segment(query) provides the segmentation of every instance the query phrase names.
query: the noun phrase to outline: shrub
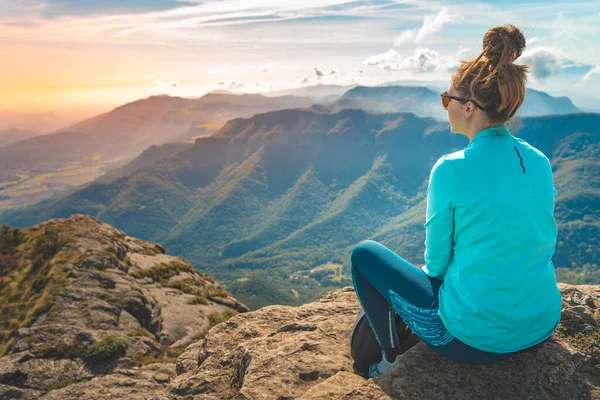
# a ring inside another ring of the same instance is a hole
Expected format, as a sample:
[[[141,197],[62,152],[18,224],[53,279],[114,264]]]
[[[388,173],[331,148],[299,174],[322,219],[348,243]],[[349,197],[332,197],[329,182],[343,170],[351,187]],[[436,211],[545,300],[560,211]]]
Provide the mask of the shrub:
[[[51,259],[54,255],[60,251],[63,246],[67,243],[68,239],[56,229],[47,229],[45,233],[38,236],[33,249],[33,255],[36,260],[42,261]]]
[[[161,286],[171,288],[177,289],[184,293],[193,294],[197,294],[201,290],[202,282],[192,279],[183,279],[181,280],[173,281],[161,282]]]
[[[131,367],[136,366],[140,366],[155,363],[175,363],[179,355],[183,353],[188,346],[182,346],[174,348],[167,346],[163,346],[159,344],[160,350],[159,354],[154,353],[148,354],[141,354],[139,353],[133,354],[125,364],[125,366]]]
[[[206,305],[209,303],[207,299],[203,296],[195,296],[194,298],[189,301],[189,304],[197,305],[198,304]]]
[[[142,336],[147,337],[154,340],[155,338],[147,329],[143,328],[140,329],[128,332],[127,335],[127,336],[132,337]]]
[[[90,361],[102,361],[117,358],[125,354],[125,352],[129,345],[128,340],[118,335],[110,335],[94,343],[85,350],[83,356]]]
[[[220,287],[216,288],[209,288],[208,291],[208,295],[214,297],[227,297],[232,295],[226,290]]]
[[[10,225],[3,225],[0,229],[0,254],[12,254],[15,248],[19,246],[24,240],[24,236],[21,230],[18,228],[11,229]]]
[[[233,316],[239,314],[235,311],[230,309],[220,313],[216,312],[208,315],[209,325],[209,329],[216,325],[229,319]]]
[[[168,264],[162,263],[159,265],[148,269],[144,269],[132,272],[131,276],[135,278],[143,278],[148,277],[152,278],[156,282],[163,282],[167,281],[172,277],[177,275],[181,272],[188,272],[193,273],[195,270],[191,265],[178,262],[172,262]]]

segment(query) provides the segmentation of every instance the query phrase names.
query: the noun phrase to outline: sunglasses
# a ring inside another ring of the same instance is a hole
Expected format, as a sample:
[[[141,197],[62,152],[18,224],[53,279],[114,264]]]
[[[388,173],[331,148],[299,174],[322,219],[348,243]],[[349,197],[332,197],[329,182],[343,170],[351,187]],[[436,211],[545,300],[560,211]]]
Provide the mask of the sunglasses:
[[[447,91],[441,94],[441,96],[442,104],[445,110],[448,106],[449,105],[451,100],[456,100],[460,102],[463,104],[469,101],[473,102],[477,107],[484,111],[485,111],[485,109],[475,101],[472,99],[468,99],[460,97],[448,95]]]

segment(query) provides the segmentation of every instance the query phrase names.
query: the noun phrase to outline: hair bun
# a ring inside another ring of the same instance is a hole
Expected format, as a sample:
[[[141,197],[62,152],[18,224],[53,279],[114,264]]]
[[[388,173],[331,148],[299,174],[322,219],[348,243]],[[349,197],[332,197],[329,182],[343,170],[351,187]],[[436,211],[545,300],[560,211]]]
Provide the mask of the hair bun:
[[[520,30],[511,24],[502,25],[491,28],[487,31],[483,39],[483,53],[488,60],[495,66],[504,63],[511,63],[519,57],[525,47],[525,40],[524,36]]]

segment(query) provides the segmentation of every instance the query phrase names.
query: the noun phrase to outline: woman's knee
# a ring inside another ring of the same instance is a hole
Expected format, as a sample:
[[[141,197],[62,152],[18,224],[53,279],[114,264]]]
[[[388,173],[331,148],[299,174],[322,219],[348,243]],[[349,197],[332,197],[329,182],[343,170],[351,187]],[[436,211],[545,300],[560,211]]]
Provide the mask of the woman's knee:
[[[351,265],[358,268],[365,263],[366,259],[367,260],[375,254],[377,246],[381,245],[377,242],[372,240],[364,240],[356,245],[353,249],[351,253]]]

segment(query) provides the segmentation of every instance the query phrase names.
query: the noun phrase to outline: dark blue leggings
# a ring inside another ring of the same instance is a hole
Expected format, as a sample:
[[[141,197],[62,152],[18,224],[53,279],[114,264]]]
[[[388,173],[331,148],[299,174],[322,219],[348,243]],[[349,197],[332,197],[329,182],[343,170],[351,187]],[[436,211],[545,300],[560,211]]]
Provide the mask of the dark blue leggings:
[[[494,353],[482,351],[465,344],[447,331],[438,314],[438,292],[442,281],[429,277],[420,269],[402,258],[384,245],[372,240],[365,240],[354,247],[351,256],[351,270],[355,291],[370,324],[380,345],[385,349],[398,348],[398,340],[395,323],[395,311],[411,330],[415,334],[432,349],[447,358],[459,362],[473,364],[490,364],[499,362],[509,358],[512,353]]]

